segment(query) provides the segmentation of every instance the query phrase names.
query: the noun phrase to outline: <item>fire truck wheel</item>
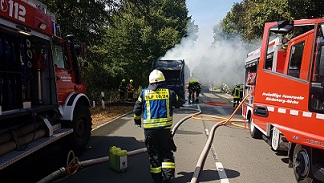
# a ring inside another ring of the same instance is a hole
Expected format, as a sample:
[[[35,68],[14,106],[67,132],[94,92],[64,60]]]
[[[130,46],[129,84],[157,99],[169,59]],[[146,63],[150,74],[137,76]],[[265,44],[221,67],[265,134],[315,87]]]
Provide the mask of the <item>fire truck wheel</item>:
[[[262,133],[254,126],[253,121],[254,120],[249,119],[249,128],[251,137],[255,139],[261,139],[262,137]]]
[[[296,180],[299,182],[297,183],[310,183],[314,182],[314,181],[311,174],[311,159],[309,155],[310,155],[310,149],[307,147],[297,144],[294,149],[293,158],[293,168]]]
[[[90,112],[87,106],[83,105],[77,105],[74,111],[74,116],[73,120],[71,124],[73,129],[73,132],[69,137],[70,146],[72,146],[73,150],[77,151],[81,151],[84,149],[88,142],[90,138],[91,132],[92,121]]]

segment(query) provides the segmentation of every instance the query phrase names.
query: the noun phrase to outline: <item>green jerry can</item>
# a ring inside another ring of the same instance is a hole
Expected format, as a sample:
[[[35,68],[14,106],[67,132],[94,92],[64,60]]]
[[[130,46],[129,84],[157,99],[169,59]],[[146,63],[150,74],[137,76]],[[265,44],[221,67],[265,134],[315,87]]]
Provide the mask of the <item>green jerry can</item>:
[[[127,168],[127,151],[125,150],[120,150],[122,149],[115,146],[112,146],[109,150],[109,164],[110,168],[117,172],[124,172]]]

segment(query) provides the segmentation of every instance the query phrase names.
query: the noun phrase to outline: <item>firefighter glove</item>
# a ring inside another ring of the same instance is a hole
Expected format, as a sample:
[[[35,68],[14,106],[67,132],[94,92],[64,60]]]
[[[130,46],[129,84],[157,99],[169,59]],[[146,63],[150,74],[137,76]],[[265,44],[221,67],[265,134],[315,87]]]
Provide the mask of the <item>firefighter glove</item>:
[[[136,126],[141,127],[141,119],[134,119],[135,125],[138,125]]]

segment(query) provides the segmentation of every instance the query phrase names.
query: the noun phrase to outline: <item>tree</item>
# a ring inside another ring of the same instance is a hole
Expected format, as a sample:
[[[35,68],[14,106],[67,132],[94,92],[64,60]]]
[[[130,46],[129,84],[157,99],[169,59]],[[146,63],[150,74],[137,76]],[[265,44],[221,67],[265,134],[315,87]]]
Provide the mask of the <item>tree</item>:
[[[107,0],[57,0],[53,1],[49,0],[44,0],[44,3],[48,5],[49,9],[55,13],[55,16],[60,27],[64,34],[63,36],[67,34],[74,34],[76,37],[76,39],[89,45],[94,45],[99,43],[102,41],[101,37],[105,32],[105,30],[109,22],[109,13],[106,9]]]
[[[142,85],[142,86],[147,84],[147,77],[150,71],[152,61],[157,59],[162,56],[171,48],[180,41],[181,38],[186,35],[187,15],[187,11],[184,0],[175,2],[170,0],[154,1],[140,0],[129,0],[124,3],[120,11],[113,18],[114,26],[107,29],[107,36],[105,42],[105,49],[108,50],[108,54],[111,59],[111,64],[117,67],[121,68],[119,74],[129,78],[134,79],[135,84]]]
[[[171,48],[181,41],[179,40],[187,34],[187,17],[188,11],[185,4],[185,0],[174,1],[172,0],[162,0],[158,1],[148,0],[49,0],[43,0],[52,12],[55,12],[56,18],[62,30],[66,33],[71,33],[76,36],[76,40],[87,44],[87,60],[90,65],[88,69],[82,72],[88,85],[88,95],[91,97],[99,96],[100,92],[106,90],[117,89],[121,79],[133,79],[135,85],[146,85],[152,62],[162,56]]]
[[[244,0],[240,3],[235,3],[232,7],[231,11],[227,13],[226,17],[222,21],[222,27],[224,31],[230,35],[239,34],[246,40],[251,40],[262,37],[264,23],[267,22],[298,19],[311,18],[323,17],[324,11],[321,7],[324,5],[324,1],[310,0]]]

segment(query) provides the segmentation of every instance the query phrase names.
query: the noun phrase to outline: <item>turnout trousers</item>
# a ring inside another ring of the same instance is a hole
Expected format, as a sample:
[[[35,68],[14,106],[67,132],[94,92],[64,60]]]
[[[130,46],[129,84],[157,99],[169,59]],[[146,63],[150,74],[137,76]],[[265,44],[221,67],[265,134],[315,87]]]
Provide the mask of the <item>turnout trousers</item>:
[[[176,147],[172,138],[170,129],[145,129],[144,134],[145,132],[145,145],[148,150],[149,159],[150,163],[150,170],[153,180],[157,183],[169,183],[174,176],[175,170],[174,159],[172,151],[176,151]]]

